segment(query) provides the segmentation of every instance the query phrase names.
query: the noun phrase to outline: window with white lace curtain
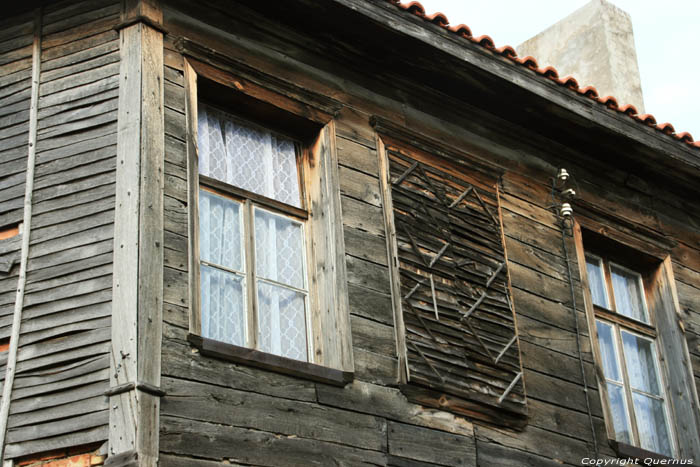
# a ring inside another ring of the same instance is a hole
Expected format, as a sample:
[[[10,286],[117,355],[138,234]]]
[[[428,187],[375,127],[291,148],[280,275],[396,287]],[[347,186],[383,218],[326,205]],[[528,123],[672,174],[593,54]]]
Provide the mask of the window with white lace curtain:
[[[246,121],[206,103],[199,102],[197,120],[199,168],[199,251],[201,334],[206,338],[302,361],[312,360],[308,269],[307,265],[306,226],[308,215],[305,205],[300,163],[301,147],[291,139]]]
[[[670,457],[674,456],[677,450],[671,420],[671,411],[662,370],[654,316],[647,302],[644,279],[642,275],[603,256],[585,253],[587,279],[595,317],[597,340],[608,398],[609,412],[617,441]]]

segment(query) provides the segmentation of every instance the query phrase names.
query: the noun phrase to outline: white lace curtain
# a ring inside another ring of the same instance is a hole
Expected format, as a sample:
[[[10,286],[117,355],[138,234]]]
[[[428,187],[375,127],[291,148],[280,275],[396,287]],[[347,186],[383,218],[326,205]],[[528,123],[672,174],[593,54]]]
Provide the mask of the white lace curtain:
[[[232,185],[300,208],[300,197],[298,173],[294,143],[289,139],[278,137],[270,132],[243,125],[237,122],[231,115],[207,105],[199,103],[198,110],[198,123],[199,167],[200,173]]]
[[[256,207],[254,217],[248,225],[253,225],[255,244],[255,277],[257,289],[258,331],[258,348],[263,351],[300,360],[307,360],[305,252],[302,223]],[[295,146],[291,140],[275,136],[270,132],[241,124],[233,117],[219,110],[200,103],[198,121],[199,169],[202,174],[229,184],[297,207],[301,205]],[[245,287],[254,287],[245,283],[245,263],[241,240],[245,234],[241,214],[241,204],[200,190],[200,258],[214,266],[201,265],[202,311],[202,332],[206,337],[245,346],[245,324],[249,306],[245,305]]]

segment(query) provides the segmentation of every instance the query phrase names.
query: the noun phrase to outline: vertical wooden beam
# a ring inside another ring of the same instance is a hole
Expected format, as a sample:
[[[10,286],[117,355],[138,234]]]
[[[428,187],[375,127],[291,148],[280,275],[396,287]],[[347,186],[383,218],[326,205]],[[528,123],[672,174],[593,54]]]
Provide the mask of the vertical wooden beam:
[[[163,170],[164,158],[163,35],[160,28],[154,27],[162,22],[162,14],[155,0],[124,0],[119,52],[121,56],[118,125],[114,253],[111,368],[109,454],[107,465],[114,464],[116,459],[133,458],[139,465],[156,466],[158,455],[160,360],[163,283]]]
[[[407,352],[404,319],[403,318],[397,238],[393,212],[393,203],[391,193],[391,180],[388,156],[382,140],[378,135],[376,139],[377,154],[379,161],[383,211],[385,224],[386,239],[391,288],[391,292],[394,315],[394,327],[399,367],[399,383],[404,384],[410,380],[410,374],[407,359]]]
[[[312,283],[310,288],[314,303],[311,308],[311,324],[313,328],[313,362],[321,365],[346,371],[354,371],[347,287],[347,275],[345,265],[345,252],[342,226],[340,196],[338,189],[338,172],[334,122],[330,121],[321,131],[317,140],[303,161],[303,174],[305,181],[305,192],[307,205],[310,209],[307,255],[310,268],[315,268],[315,272],[310,279]]]
[[[29,243],[31,231],[33,186],[36,154],[37,128],[41,56],[42,14],[41,7],[35,11],[34,35],[32,57],[32,82],[29,123],[27,168],[26,172],[22,240],[19,275],[17,285],[9,347],[2,396],[0,404],[0,452],[5,465],[12,465],[12,461],[4,462],[4,453],[8,420],[17,361],[18,346],[26,280],[27,264],[29,253]]]
[[[198,180],[199,176],[198,161],[198,150],[197,143],[198,139],[197,106],[197,74],[188,61],[184,59],[184,81],[186,96],[187,156],[188,217],[188,246],[190,250],[188,257],[189,274],[188,279],[190,318],[190,332],[201,336],[201,307],[199,261],[199,220],[198,213],[199,199]]]

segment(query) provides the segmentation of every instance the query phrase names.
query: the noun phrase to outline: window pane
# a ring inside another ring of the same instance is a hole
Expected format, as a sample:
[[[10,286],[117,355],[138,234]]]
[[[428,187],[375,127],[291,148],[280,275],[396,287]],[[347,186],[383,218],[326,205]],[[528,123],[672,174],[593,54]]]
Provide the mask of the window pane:
[[[613,330],[612,326],[600,321],[596,321],[599,345],[603,362],[604,374],[606,378],[620,382],[621,381],[617,359],[614,344]]]
[[[242,277],[231,273],[207,266],[202,264],[200,277],[201,285],[201,299],[202,335],[208,338],[241,346],[245,346],[245,313],[244,286]]]
[[[666,423],[664,403],[662,400],[652,398],[633,392],[633,398],[640,440],[640,446],[645,449],[672,457],[673,453],[667,424]]]
[[[305,298],[303,294],[281,287],[258,281],[259,332],[258,336],[260,350],[278,355],[303,361],[307,361],[307,348],[305,310]]]
[[[241,211],[239,203],[200,189],[199,195],[200,259],[212,263],[242,272],[244,262],[241,244]]]
[[[610,401],[612,418],[616,434],[616,441],[632,444],[632,437],[628,419],[627,410],[622,387],[611,383],[607,383],[608,395]]]
[[[242,124],[230,115],[200,102],[198,109],[198,127],[199,167],[200,173],[240,188],[295,206],[300,207],[300,199],[299,180],[296,159],[296,151],[293,141],[278,136],[268,131]]]
[[[648,322],[644,306],[644,302],[643,293],[638,275],[631,273],[611,264],[611,273],[616,309],[617,312],[624,315],[643,322]]]
[[[255,208],[255,212],[256,276],[268,279],[301,289],[305,289],[305,256],[303,238],[302,225],[288,218]]]
[[[660,386],[655,364],[655,351],[653,342],[622,330],[622,338],[625,358],[630,384],[632,388],[656,395],[661,395]]]
[[[605,308],[609,308],[605,286],[605,281],[603,273],[602,264],[597,258],[587,256],[586,259],[587,272],[588,280],[593,302],[596,305]]]

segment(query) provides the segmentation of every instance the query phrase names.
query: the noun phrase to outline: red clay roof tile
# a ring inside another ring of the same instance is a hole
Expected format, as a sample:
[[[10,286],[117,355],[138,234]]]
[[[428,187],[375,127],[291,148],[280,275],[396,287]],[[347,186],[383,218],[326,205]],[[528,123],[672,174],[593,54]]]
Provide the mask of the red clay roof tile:
[[[612,96],[606,96],[598,99],[599,102],[605,105],[609,108],[614,109],[618,109],[618,103],[616,98]]]
[[[587,97],[597,100],[598,96],[598,92],[596,88],[590,85],[578,90],[579,93],[584,95]]]
[[[425,14],[425,10],[421,3],[413,1],[407,4],[399,3],[398,2],[398,6],[405,10],[422,17],[426,18]]]
[[[516,59],[516,61],[528,68],[532,70],[536,70],[539,68],[537,62],[535,58],[531,56],[526,56],[526,57],[518,59]]]
[[[425,20],[447,29],[458,36],[468,39],[495,53],[502,55],[521,65],[526,67],[555,82],[603,104],[609,108],[625,114],[634,119],[652,126],[656,126],[656,118],[650,114],[638,115],[637,109],[631,104],[620,106],[614,96],[607,96],[600,99],[596,87],[588,86],[580,89],[577,80],[570,76],[562,79],[558,79],[558,72],[555,67],[550,66],[540,69],[535,58],[530,56],[518,58],[515,50],[510,45],[496,48],[493,39],[487,35],[483,35],[477,38],[473,38],[470,28],[463,24],[450,27],[449,21],[445,15],[439,12],[431,15],[426,15],[424,7],[419,2],[415,1],[405,4],[398,0],[384,0]],[[692,137],[687,131],[675,135],[675,130],[669,122],[655,127],[667,135],[696,148],[700,148],[700,141],[694,142]]]
[[[462,37],[467,38],[467,39],[472,37],[472,33],[470,28],[467,25],[461,24],[457,26],[453,26],[449,27],[449,30],[454,33]]]
[[[638,114],[638,111],[634,105],[630,104],[627,104],[623,106],[618,108],[618,110],[628,115],[629,116],[633,116]]]
[[[482,35],[472,40],[475,42],[486,48],[491,50],[495,49],[495,45],[493,40],[490,36],[486,35]]]
[[[558,79],[557,82],[562,85],[573,90],[578,90],[579,86],[578,82],[574,77],[569,75],[568,77]]]
[[[667,122],[662,124],[657,125],[657,129],[668,135],[673,135],[675,132],[673,125]]]
[[[426,16],[426,19],[431,22],[440,26],[447,26],[449,23],[447,18],[443,13],[437,12],[432,15],[428,16]]]
[[[509,58],[512,58],[517,57],[517,53],[513,47],[507,45],[496,49],[495,52],[500,54]]]
[[[558,81],[558,71],[552,66],[548,66],[544,68],[542,68],[537,70],[538,73],[548,78]]]
[[[692,143],[694,140],[692,136],[689,132],[682,132],[682,133],[674,135],[675,138],[688,143]]]
[[[643,115],[635,116],[635,120],[636,119],[642,122],[651,126],[655,126],[656,125],[656,121],[655,117],[651,114],[641,114]]]

